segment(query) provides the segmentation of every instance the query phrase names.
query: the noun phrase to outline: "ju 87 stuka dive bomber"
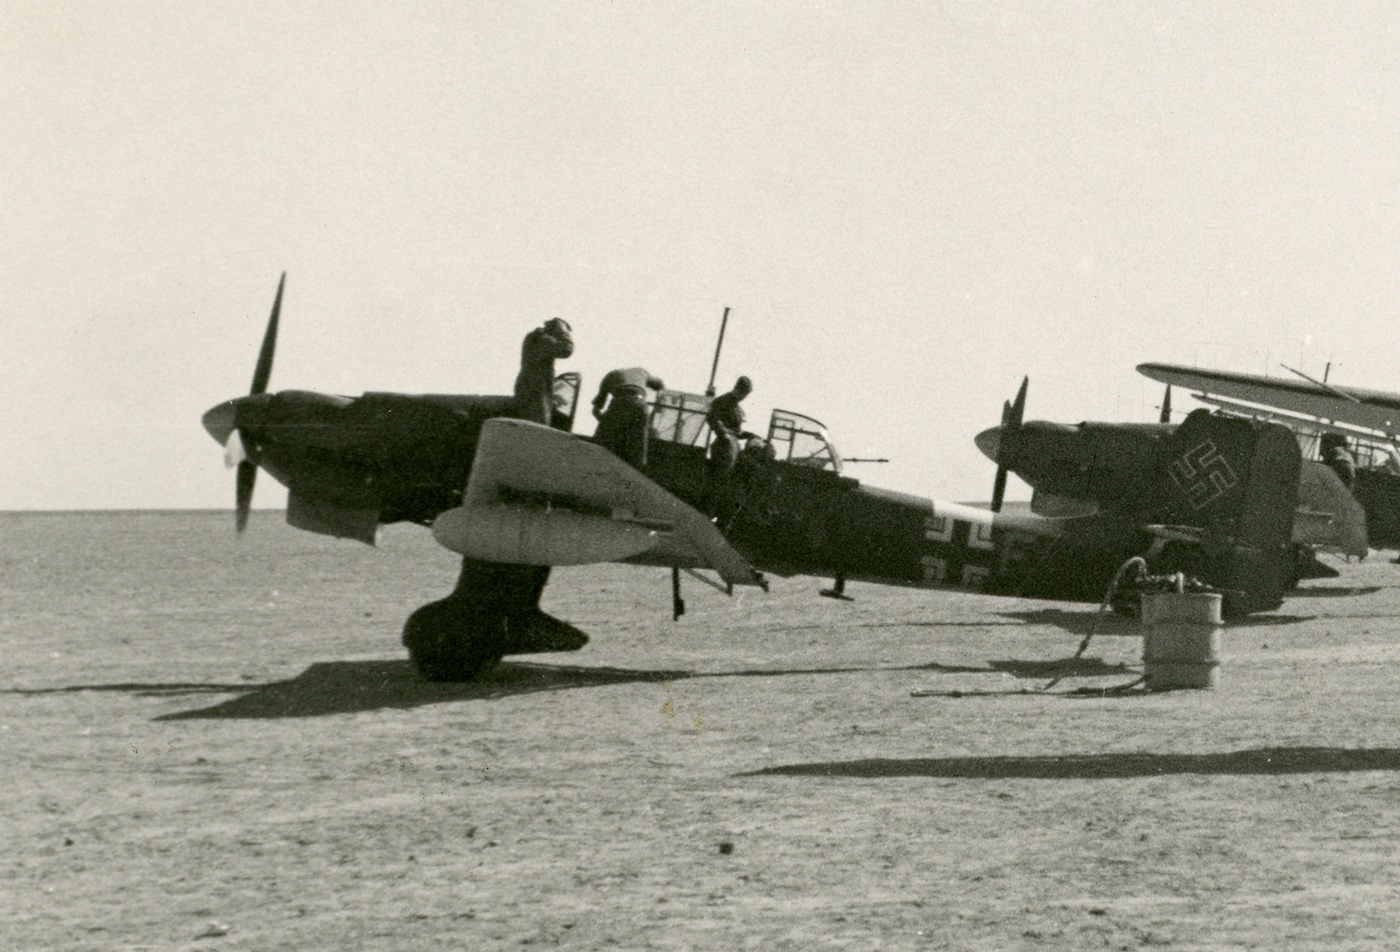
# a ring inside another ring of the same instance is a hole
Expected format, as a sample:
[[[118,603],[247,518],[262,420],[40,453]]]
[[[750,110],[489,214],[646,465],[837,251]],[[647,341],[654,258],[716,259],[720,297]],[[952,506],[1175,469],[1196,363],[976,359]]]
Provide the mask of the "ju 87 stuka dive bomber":
[[[683,613],[678,574],[685,570],[728,592],[735,586],[768,587],[763,573],[833,578],[828,595],[842,597],[847,580],[930,588],[968,588],[995,594],[1098,602],[1128,560],[1143,556],[1152,576],[1182,571],[1224,593],[1227,616],[1272,610],[1305,572],[1310,549],[1330,536],[1298,531],[1298,523],[1330,519],[1299,505],[1301,454],[1289,431],[1275,425],[1194,413],[1181,425],[1105,443],[1098,451],[1114,465],[1090,469],[1084,500],[1070,513],[1000,512],[1007,473],[1025,471],[1035,426],[1022,423],[1026,388],[1004,408],[991,509],[947,503],[864,485],[844,472],[843,459],[819,422],[796,412],[773,410],[766,439],[750,439],[731,474],[718,479],[707,462],[709,396],[661,389],[649,406],[646,458],[636,467],[571,430],[579,387],[577,374],[556,377],[552,426],[519,418],[514,396],[367,394],[349,397],[294,390],[268,393],[283,289],[280,283],[248,395],[217,404],[202,420],[237,469],[236,526],[245,527],[258,467],[288,487],[287,522],[300,529],[373,543],[380,524],[407,521],[430,527],[437,541],[464,558],[456,587],[447,597],[415,610],[404,625],[403,640],[418,671],[432,680],[468,680],[507,654],[579,649],[586,634],[538,609],[551,567],[611,561],[671,568],[675,615]]]

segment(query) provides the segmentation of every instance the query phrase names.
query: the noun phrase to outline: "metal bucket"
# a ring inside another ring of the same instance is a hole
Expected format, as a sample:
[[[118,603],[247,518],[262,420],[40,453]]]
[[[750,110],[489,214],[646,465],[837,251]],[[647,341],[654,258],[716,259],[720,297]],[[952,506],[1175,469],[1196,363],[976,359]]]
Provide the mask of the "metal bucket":
[[[1141,597],[1141,618],[1144,634],[1143,659],[1146,686],[1149,690],[1216,689],[1218,682],[1222,595],[1216,593],[1144,593]]]

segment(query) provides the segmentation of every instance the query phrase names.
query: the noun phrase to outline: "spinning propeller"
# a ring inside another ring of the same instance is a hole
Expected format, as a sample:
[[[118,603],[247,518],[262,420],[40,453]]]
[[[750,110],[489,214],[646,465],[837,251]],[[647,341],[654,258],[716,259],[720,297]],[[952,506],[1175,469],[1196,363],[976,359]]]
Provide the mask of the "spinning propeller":
[[[1001,512],[1008,473],[1015,456],[1023,421],[1029,379],[1025,376],[1013,403],[1004,403],[998,444],[996,450],[997,468],[991,502],[991,512]]]
[[[235,524],[238,532],[246,530],[258,466],[249,456],[242,434],[238,428],[239,400],[230,400],[211,409],[203,417],[204,426],[215,438],[225,445],[225,462],[231,467],[236,466]],[[281,277],[253,376],[249,396],[257,396],[266,392],[274,357],[280,310],[285,280],[285,271]]]

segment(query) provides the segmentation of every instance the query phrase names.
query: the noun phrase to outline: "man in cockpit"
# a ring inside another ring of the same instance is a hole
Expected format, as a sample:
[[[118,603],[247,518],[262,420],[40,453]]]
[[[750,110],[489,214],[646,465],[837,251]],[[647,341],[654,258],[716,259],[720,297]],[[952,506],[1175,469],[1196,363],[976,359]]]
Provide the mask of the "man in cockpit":
[[[743,440],[754,436],[743,430],[745,415],[740,403],[752,392],[752,385],[748,376],[740,376],[731,391],[715,398],[712,402],[706,418],[714,436],[709,455],[711,473],[722,478],[728,476],[734,469]]]
[[[742,506],[742,487],[736,485],[733,475],[744,440],[751,439],[754,435],[744,430],[745,414],[740,404],[752,391],[752,384],[748,376],[740,376],[731,391],[717,397],[712,401],[706,419],[713,435],[707,466],[706,506],[709,514],[716,519],[723,530]]]

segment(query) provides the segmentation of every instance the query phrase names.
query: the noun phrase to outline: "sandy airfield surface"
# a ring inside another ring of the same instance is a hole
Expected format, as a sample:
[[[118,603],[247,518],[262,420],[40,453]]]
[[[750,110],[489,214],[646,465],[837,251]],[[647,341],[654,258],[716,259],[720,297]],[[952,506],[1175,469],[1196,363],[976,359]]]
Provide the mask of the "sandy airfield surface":
[[[510,659],[475,685],[433,685],[416,679],[397,640],[407,612],[452,588],[456,560],[418,527],[390,527],[379,550],[296,532],[265,512],[236,540],[228,513],[0,514],[0,949],[365,950],[564,947],[587,949],[1390,949],[1400,940],[1400,569],[1380,553],[1289,600],[1279,612],[1227,630],[1217,691],[1114,692],[1140,674],[1141,634],[1132,622],[1103,619],[1083,660],[1067,662],[1096,617],[1092,606],[852,586],[853,604],[818,598],[819,579],[776,579],[772,592],[726,597],[690,582],[687,616],[672,623],[666,571],[607,566],[555,571],[544,606],[593,634],[582,652]]]

